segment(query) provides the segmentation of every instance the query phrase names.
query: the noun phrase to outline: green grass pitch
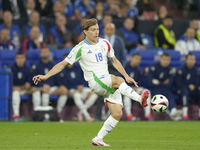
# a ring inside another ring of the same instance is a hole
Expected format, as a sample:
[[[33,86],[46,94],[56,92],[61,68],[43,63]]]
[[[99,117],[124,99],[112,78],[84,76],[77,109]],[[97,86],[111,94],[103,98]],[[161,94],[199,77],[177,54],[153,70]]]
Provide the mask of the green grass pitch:
[[[95,122],[91,123],[83,122],[82,123],[69,121],[68,122],[60,123],[53,122],[51,123],[28,122],[20,123],[0,122],[0,150],[97,150],[101,149],[116,150],[200,150],[200,122],[196,121],[184,122],[162,121],[148,122],[143,121],[137,122],[130,122],[120,121],[116,128],[104,138],[104,141],[109,144],[111,144],[111,147],[92,147],[90,143],[92,138],[94,137],[102,126],[104,122]]]

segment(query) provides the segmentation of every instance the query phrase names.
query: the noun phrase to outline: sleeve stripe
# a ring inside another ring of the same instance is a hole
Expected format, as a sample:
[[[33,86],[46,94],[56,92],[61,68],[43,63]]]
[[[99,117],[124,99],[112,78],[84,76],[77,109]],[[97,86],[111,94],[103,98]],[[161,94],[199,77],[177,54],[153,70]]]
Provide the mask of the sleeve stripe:
[[[110,45],[107,41],[103,40],[105,43],[106,41],[106,43],[108,47],[108,51],[110,54],[110,49],[111,49]]]

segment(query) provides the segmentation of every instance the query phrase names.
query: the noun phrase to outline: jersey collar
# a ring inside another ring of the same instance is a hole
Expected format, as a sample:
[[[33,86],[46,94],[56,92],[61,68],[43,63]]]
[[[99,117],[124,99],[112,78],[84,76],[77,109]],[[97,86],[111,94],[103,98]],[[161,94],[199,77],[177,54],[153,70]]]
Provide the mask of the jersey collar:
[[[87,45],[93,45],[91,44],[90,44],[85,38],[84,41]],[[99,42],[99,38],[97,38],[97,44]]]

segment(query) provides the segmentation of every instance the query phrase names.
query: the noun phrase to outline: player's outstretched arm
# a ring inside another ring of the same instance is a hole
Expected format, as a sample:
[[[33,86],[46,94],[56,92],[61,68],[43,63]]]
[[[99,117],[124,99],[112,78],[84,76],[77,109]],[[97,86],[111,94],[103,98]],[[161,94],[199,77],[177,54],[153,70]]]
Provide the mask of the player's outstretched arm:
[[[110,59],[113,65],[125,78],[128,83],[134,83],[135,86],[138,87],[137,83],[138,84],[133,78],[132,78],[127,74],[123,66],[122,65],[115,56],[111,58]]]
[[[39,82],[47,80],[47,79],[63,70],[64,68],[68,63],[66,60],[63,60],[63,61],[57,64],[45,75],[38,75],[33,77],[34,84],[37,85],[38,83]]]

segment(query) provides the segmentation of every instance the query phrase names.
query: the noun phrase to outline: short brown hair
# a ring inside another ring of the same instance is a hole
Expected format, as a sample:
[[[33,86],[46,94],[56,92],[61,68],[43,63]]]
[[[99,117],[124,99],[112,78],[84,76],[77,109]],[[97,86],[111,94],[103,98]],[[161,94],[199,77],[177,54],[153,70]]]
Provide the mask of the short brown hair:
[[[82,32],[84,30],[88,30],[89,28],[90,27],[94,25],[98,24],[98,21],[94,18],[92,18],[87,20],[83,23],[82,28]]]

